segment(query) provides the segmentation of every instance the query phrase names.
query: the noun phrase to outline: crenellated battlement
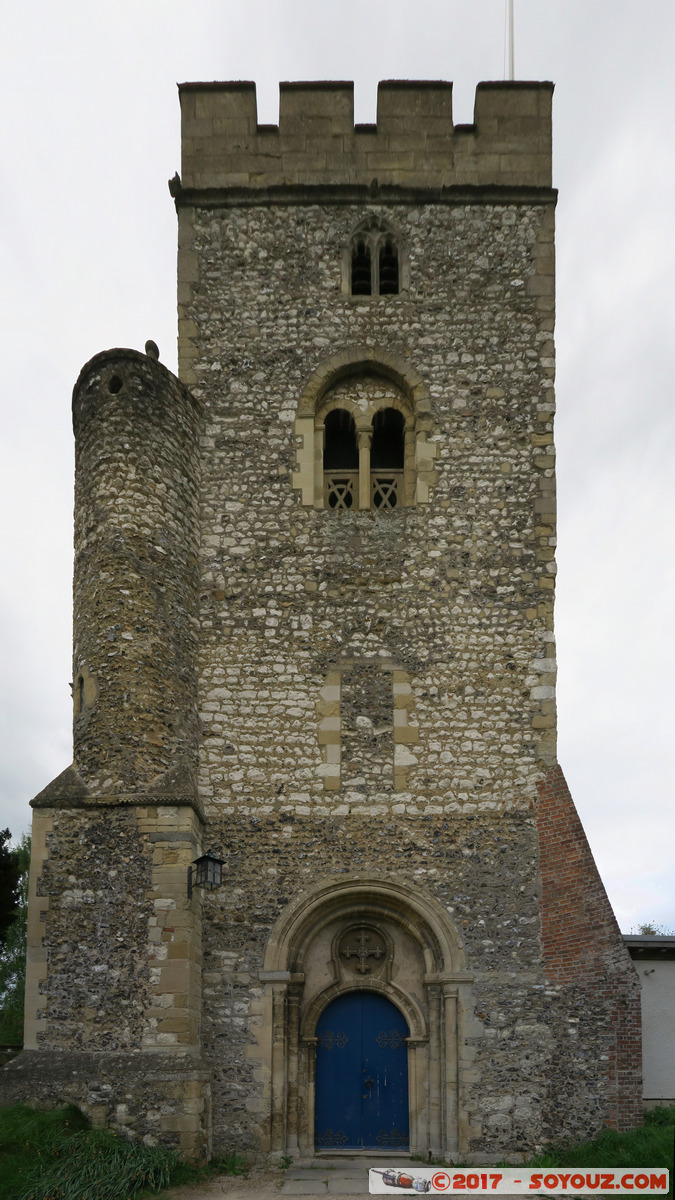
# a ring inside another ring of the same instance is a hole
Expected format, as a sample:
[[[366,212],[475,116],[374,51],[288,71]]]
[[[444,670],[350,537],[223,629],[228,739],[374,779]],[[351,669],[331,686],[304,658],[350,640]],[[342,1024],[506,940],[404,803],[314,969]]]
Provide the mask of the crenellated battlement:
[[[280,84],[280,125],[258,125],[255,83],[187,83],[179,86],[182,115],[182,189],[262,189],[282,186],[341,185],[370,186],[375,179],[379,186],[412,188],[497,187],[551,188],[551,113],[553,84],[546,82],[517,82],[481,83],[477,86],[473,125],[453,125],[451,83],[440,81],[383,81],[378,85],[377,124],[354,125],[354,87],[352,82],[301,82]]]

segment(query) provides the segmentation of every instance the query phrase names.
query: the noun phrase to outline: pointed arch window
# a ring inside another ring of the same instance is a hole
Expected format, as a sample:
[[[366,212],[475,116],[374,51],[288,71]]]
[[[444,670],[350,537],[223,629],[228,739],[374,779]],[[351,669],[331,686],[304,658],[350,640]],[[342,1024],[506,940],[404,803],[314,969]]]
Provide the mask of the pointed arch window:
[[[397,295],[407,287],[407,258],[403,252],[399,237],[381,218],[373,216],[360,224],[352,236],[343,261],[343,291],[355,296],[374,296]]]
[[[399,258],[397,249],[392,239],[388,236],[382,245],[381,243],[379,254],[379,290],[381,295],[393,295],[399,293]]]
[[[359,239],[352,245],[351,264],[351,290],[353,295],[372,295],[372,257],[370,247],[364,239]]]

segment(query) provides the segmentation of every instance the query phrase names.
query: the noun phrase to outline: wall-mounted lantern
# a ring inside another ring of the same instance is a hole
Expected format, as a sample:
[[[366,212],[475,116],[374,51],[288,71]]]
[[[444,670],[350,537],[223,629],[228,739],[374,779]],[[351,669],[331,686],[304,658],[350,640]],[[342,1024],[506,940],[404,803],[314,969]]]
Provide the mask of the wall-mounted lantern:
[[[206,853],[193,861],[192,865],[188,867],[187,893],[190,898],[194,887],[204,887],[210,890],[220,887],[222,883],[222,870],[223,860],[210,853]]]

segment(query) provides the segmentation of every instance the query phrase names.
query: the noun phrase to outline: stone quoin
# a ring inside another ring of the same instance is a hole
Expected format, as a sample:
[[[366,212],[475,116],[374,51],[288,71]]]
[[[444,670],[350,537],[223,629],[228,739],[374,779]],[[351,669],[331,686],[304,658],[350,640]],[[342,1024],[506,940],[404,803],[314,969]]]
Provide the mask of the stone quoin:
[[[2,1072],[7,1098],[79,1103],[91,1116],[151,1141],[174,1141],[192,1158],[229,1149],[278,1157],[373,1146],[468,1162],[518,1161],[543,1143],[641,1122],[639,986],[555,755],[554,192],[551,183],[551,83],[479,84],[472,125],[453,125],[450,83],[380,83],[376,125],[354,125],[351,83],[282,84],[279,127],[258,125],[253,83],[181,85],[182,167],[170,186],[178,214],[179,380],[158,361],[156,351],[105,350],[85,365],[75,387],[74,760],[33,802],[25,1051]],[[206,851],[223,861],[222,887],[187,891],[188,867]],[[355,1079],[355,1108],[331,1106],[332,1078],[347,1097]],[[373,1020],[377,1053],[365,1046]]]

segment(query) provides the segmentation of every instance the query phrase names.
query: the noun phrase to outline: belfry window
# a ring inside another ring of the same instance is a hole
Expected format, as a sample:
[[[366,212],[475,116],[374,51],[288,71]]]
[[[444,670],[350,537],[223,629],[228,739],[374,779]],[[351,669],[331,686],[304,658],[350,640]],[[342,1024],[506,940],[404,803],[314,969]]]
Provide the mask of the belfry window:
[[[395,513],[394,525],[398,527],[406,509],[429,503],[430,489],[436,482],[437,443],[433,435],[430,398],[424,384],[405,360],[369,346],[337,351],[307,382],[294,427],[298,458],[293,474],[293,487],[300,490],[302,505],[338,512],[378,514],[377,526],[385,514]]]
[[[298,459],[293,474],[293,487],[301,489],[301,503],[336,512],[372,512],[383,515],[429,503],[429,489],[435,482],[436,440],[431,438],[431,404],[423,383],[405,362],[386,353],[381,362],[374,358],[377,352],[370,347],[359,347],[352,360],[344,348],[329,360],[329,366],[309,379],[294,428]]]
[[[371,295],[372,286],[371,263],[371,251],[369,246],[365,241],[360,239],[353,245],[351,260],[351,292],[355,295]]]
[[[373,421],[370,455],[370,477],[371,507],[380,510],[390,510],[396,507],[402,500],[405,445],[405,422],[402,412],[390,407],[376,411]]]
[[[397,251],[391,239],[387,239],[380,249],[379,258],[379,290],[381,295],[390,294],[399,294],[399,264]]]
[[[391,229],[378,217],[373,216],[360,224],[352,237],[343,257],[343,290],[355,296],[397,295],[406,288],[403,276],[407,277],[407,258],[402,253],[398,238]]]
[[[403,412],[391,405],[358,417],[358,426],[353,415],[345,408],[339,407],[329,410],[323,421],[323,505],[328,509],[388,512],[406,505],[405,484],[406,419]]]
[[[358,507],[359,454],[355,422],[348,410],[337,408],[327,414],[324,425],[324,443],[323,460],[324,482],[324,502],[327,508],[347,510]]]

